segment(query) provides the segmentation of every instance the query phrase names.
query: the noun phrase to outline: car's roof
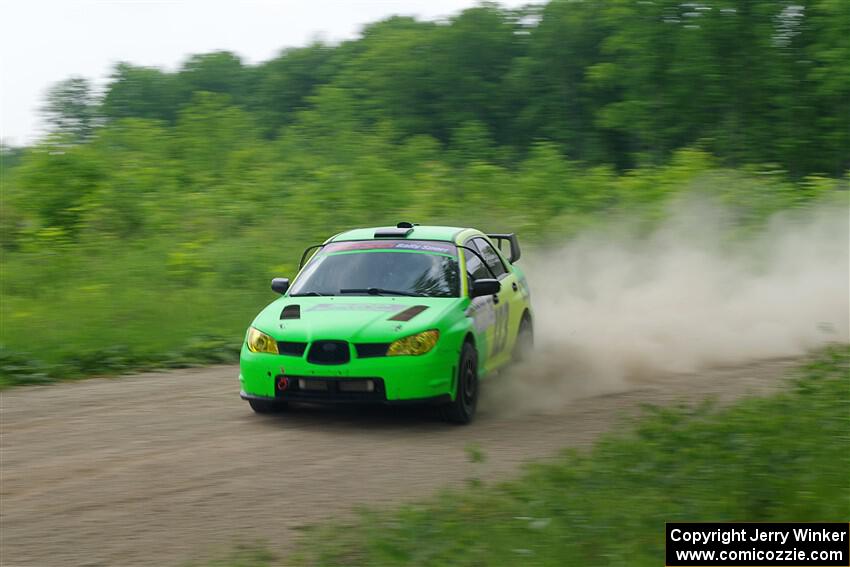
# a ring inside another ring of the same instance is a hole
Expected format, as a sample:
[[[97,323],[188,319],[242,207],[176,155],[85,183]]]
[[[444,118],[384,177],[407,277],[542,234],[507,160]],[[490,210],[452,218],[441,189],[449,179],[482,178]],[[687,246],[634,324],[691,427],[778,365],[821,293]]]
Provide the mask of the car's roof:
[[[458,237],[467,232],[473,233],[478,231],[471,229],[455,227],[439,226],[425,226],[415,225],[407,236],[401,235],[396,238],[412,240],[428,240],[456,242]],[[363,240],[376,240],[375,235],[376,231],[385,230],[397,230],[397,227],[373,227],[371,228],[362,228],[346,231],[331,238],[328,242],[333,242]]]

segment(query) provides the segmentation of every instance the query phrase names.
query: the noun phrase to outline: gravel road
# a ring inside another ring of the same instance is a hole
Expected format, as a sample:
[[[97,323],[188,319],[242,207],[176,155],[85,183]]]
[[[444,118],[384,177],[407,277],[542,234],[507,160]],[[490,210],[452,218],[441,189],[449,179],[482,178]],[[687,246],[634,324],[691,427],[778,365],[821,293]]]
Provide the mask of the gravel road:
[[[473,476],[489,480],[515,475],[524,461],[550,456],[565,446],[584,446],[646,402],[662,404],[696,400],[712,395],[726,401],[745,394],[761,394],[781,387],[783,374],[796,363],[784,358],[688,374],[655,376],[624,385],[617,392],[568,400],[554,411],[505,412],[496,401],[484,399],[476,423],[462,428],[438,422],[428,411],[405,408],[298,408],[278,416],[257,416],[238,398],[237,369],[230,365],[16,389],[0,393],[0,565],[11,566],[177,565],[228,550],[237,542],[263,541],[283,554],[301,525],[347,513],[360,504],[383,504],[425,497],[443,487],[458,486]],[[476,443],[488,456],[485,463],[471,463],[464,448]]]

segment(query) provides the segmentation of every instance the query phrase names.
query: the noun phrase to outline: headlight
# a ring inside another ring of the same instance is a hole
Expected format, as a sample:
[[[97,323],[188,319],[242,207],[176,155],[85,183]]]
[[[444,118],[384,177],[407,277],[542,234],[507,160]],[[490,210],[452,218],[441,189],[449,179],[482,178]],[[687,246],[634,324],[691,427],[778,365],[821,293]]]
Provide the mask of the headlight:
[[[247,340],[248,349],[252,352],[259,353],[264,353],[279,354],[276,340],[270,336],[252,327],[250,327],[248,331]]]
[[[390,344],[387,353],[388,356],[406,355],[421,355],[427,353],[436,345],[439,337],[439,331],[435,330],[430,330],[397,340]]]

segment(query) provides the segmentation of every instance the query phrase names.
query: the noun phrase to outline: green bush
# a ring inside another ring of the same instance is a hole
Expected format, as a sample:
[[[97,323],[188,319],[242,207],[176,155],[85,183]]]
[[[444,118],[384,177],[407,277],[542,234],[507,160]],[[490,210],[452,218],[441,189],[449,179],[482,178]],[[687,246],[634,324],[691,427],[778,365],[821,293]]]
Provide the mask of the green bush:
[[[606,436],[588,452],[569,451],[553,461],[533,464],[521,478],[498,485],[471,487],[391,511],[362,512],[353,522],[324,524],[306,534],[290,564],[324,566],[351,565],[607,565],[659,566],[664,560],[664,522],[683,521],[838,521],[850,516],[850,383],[850,348],[845,345],[828,349],[799,372],[787,391],[764,398],[745,399],[723,410],[706,403],[696,408],[653,409],[630,430]]]
[[[847,194],[845,180],[811,179],[799,181],[742,170],[723,170],[707,153],[684,149],[665,167],[645,167],[619,176],[607,167],[588,168],[563,158],[554,145],[541,144],[516,168],[479,161],[456,165],[446,156],[412,145],[398,146],[380,132],[353,134],[349,155],[307,159],[301,146],[289,147],[290,139],[255,148],[260,156],[226,183],[175,191],[171,181],[187,163],[166,160],[147,172],[164,183],[159,190],[151,180],[136,205],[143,211],[133,234],[102,218],[101,204],[122,201],[127,167],[138,168],[138,163],[163,153],[159,146],[141,149],[128,163],[123,146],[104,144],[97,157],[117,168],[103,167],[96,190],[89,191],[85,207],[61,217],[75,222],[56,228],[27,197],[51,179],[51,155],[45,148],[25,153],[4,202],[25,218],[13,247],[0,258],[0,345],[57,378],[124,372],[160,365],[174,366],[229,361],[253,315],[275,296],[268,288],[270,277],[295,275],[302,249],[346,228],[407,220],[518,232],[526,245],[562,239],[615,219],[642,222],[648,230],[664,219],[671,202],[685,194],[697,193],[719,202],[734,203],[741,236],[756,229],[775,211],[832,201],[843,207]],[[227,339],[227,348],[199,349],[191,343],[204,335]],[[112,126],[100,132],[92,143],[115,136]],[[5,385],[35,381],[23,376],[4,379]],[[55,175],[71,175],[64,156]],[[139,120],[128,127],[137,137],[145,122]],[[269,156],[285,150],[280,163]]]

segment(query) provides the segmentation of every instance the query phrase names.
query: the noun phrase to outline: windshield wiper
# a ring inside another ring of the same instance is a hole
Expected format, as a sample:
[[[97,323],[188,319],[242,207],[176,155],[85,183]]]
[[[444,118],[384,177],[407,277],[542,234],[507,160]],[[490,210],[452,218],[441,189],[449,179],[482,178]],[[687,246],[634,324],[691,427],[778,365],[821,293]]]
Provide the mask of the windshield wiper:
[[[329,294],[324,294],[314,291],[307,291],[309,292],[305,292],[294,294],[290,294],[290,297],[313,296],[322,296],[331,295]]]
[[[360,288],[342,289],[338,292],[341,294],[356,293],[365,293],[371,295],[394,295],[416,297],[425,296],[421,293],[384,289],[382,288],[368,287],[370,288]]]

